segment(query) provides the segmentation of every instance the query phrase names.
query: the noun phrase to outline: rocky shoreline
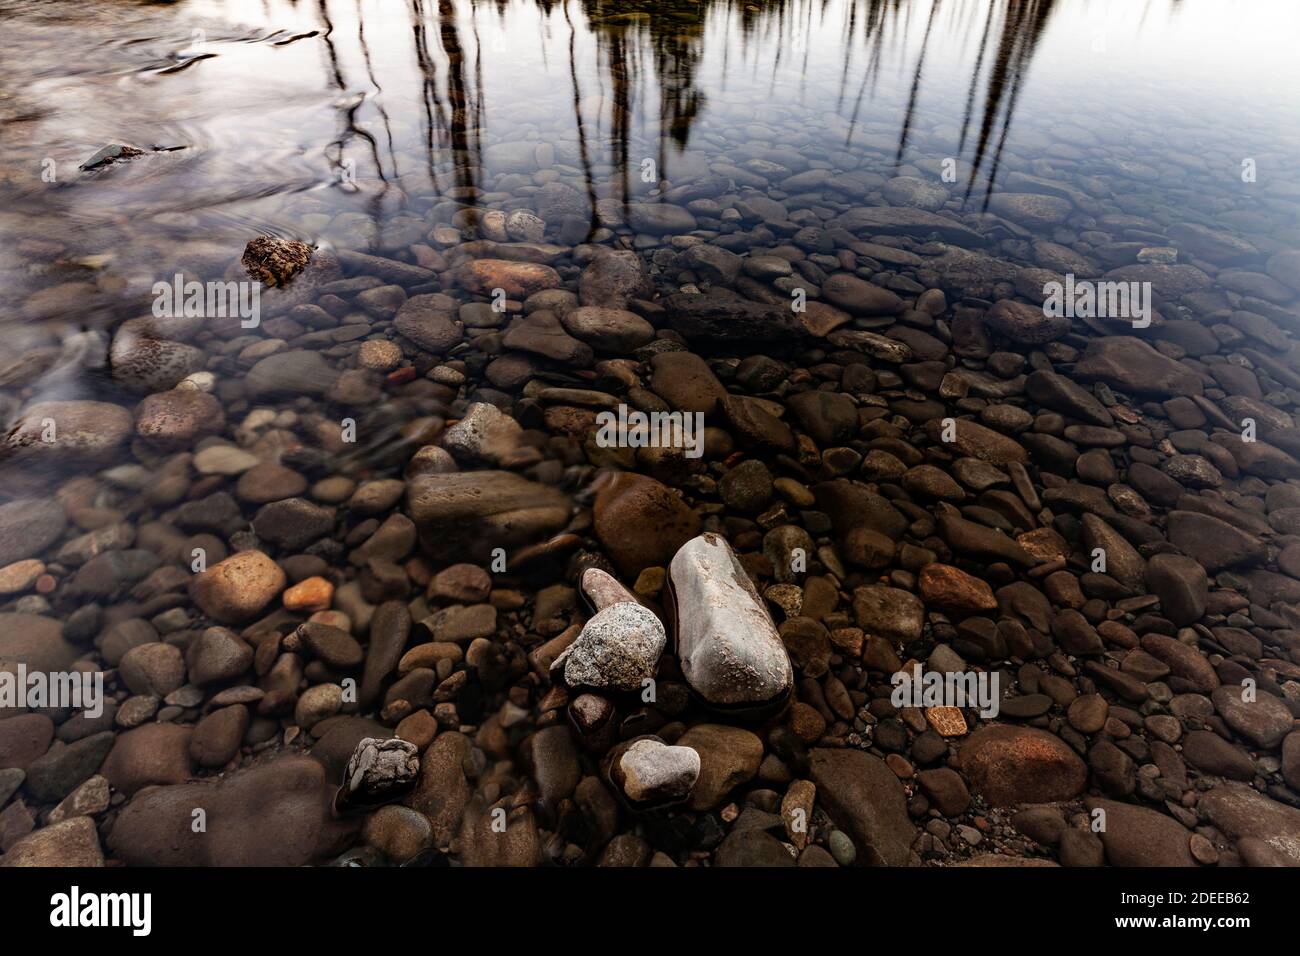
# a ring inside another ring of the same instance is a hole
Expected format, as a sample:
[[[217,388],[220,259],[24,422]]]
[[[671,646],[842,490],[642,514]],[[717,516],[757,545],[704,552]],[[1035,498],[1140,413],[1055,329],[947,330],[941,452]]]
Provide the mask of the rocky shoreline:
[[[1228,231],[1128,213],[1115,200],[1013,172],[984,213],[968,212],[944,184],[912,167],[890,178],[790,148],[724,159],[628,202],[602,197],[593,209],[544,143],[489,146],[493,179],[389,220],[375,242],[356,249],[264,237],[242,250],[206,249],[182,265],[187,278],[260,281],[261,320],[144,315],[116,325],[103,355],[112,390],[94,399],[44,399],[32,391],[52,359],[42,353],[8,366],[2,383],[14,423],[0,452],[0,662],[34,671],[102,673],[109,701],[96,718],[61,707],[9,708],[0,719],[0,865],[515,865],[681,866],[1300,865],[1300,438],[1291,412],[1300,401],[1300,250],[1260,248]],[[1052,317],[1043,307],[1044,286],[1070,277],[1151,284],[1155,320]],[[975,706],[895,706],[893,674],[922,670],[998,677],[996,717]],[[702,415],[701,451],[597,441],[600,413]],[[19,311],[38,322],[87,293],[57,285],[29,296]]]

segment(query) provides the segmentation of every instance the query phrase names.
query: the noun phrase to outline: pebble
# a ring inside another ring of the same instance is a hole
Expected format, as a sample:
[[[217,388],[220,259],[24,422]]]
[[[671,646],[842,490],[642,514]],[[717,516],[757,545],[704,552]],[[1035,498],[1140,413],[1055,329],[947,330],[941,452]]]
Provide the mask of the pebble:
[[[858,750],[824,749],[811,750],[809,763],[811,780],[828,815],[849,837],[856,851],[853,857],[843,851],[837,852],[834,842],[831,847],[841,865],[850,865],[857,856],[870,865],[902,866],[910,864],[910,848],[916,836],[916,828],[908,817],[903,786],[882,760]]]
[[[1083,791],[1087,774],[1083,761],[1059,738],[1035,728],[989,725],[977,729],[960,749],[963,773],[971,783],[972,790],[995,806],[1011,806],[1023,803],[1039,803],[1073,799]]]
[[[763,754],[762,741],[753,733],[742,728],[717,724],[697,724],[688,730],[678,741],[677,746],[690,749],[699,755],[699,772],[690,797],[689,805],[695,812],[715,809],[734,788],[752,779],[757,773]]]
[[[131,866],[298,866],[322,861],[340,838],[340,824],[329,821],[325,774],[320,764],[308,757],[287,756],[222,777],[196,782],[155,786],[134,795],[120,812],[106,845],[111,855]],[[196,833],[192,828],[194,807],[205,808],[209,820],[225,820],[226,825]]]
[[[386,340],[368,340],[361,345],[358,351],[358,364],[363,368],[381,372],[388,372],[398,367],[402,362],[404,357],[401,348],[396,343]]]
[[[202,612],[219,623],[240,623],[257,615],[280,594],[286,584],[286,574],[264,552],[249,550],[234,555],[196,575],[189,587],[191,597]]]
[[[668,577],[673,591],[679,655],[686,680],[696,692],[710,704],[727,707],[762,707],[786,699],[793,681],[792,669],[783,642],[746,572],[724,539],[712,533],[688,540],[671,560]]]
[[[123,656],[118,666],[119,676],[123,683],[135,693],[163,697],[180,687],[185,680],[185,665],[183,655],[179,649],[169,644],[153,642],[135,646]]]
[[[190,739],[189,746],[191,758],[197,766],[214,769],[223,767],[235,758],[249,726],[250,718],[248,708],[238,704],[216,708],[199,720]]]
[[[685,801],[689,798],[701,773],[702,760],[698,751],[690,746],[670,746],[655,738],[641,738],[632,742],[620,752],[616,750],[611,762],[611,780],[633,806],[666,806]]]
[[[563,666],[564,681],[571,687],[607,688],[624,691],[642,690],[655,674],[659,658],[666,644],[667,638],[662,624],[653,612],[637,603],[619,602],[603,608],[584,625],[577,639],[556,661],[554,667]]]
[[[314,612],[326,610],[331,606],[334,590],[333,584],[323,577],[312,576],[286,589],[283,594],[282,599],[285,609],[291,611]]]
[[[193,462],[195,470],[201,475],[239,475],[259,465],[260,461],[255,455],[233,446],[225,445],[211,445],[196,454]]]
[[[204,630],[191,644],[185,657],[190,681],[199,686],[223,683],[237,678],[246,672],[253,662],[254,656],[253,648],[231,631],[220,627],[212,627]]]
[[[89,867],[104,867],[105,861],[94,822],[86,815],[49,825],[28,835],[11,846],[0,860],[0,867],[51,867],[58,866]]]
[[[38,580],[46,571],[46,565],[38,559],[28,559],[10,564],[0,569],[0,595],[9,595],[20,594],[32,588]]]

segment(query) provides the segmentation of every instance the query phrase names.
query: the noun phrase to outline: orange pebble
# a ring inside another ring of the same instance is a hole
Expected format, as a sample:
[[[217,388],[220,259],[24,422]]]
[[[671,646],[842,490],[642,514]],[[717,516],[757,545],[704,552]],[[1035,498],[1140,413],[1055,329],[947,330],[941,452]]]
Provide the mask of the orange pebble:
[[[286,590],[283,595],[283,604],[287,610],[316,612],[328,609],[331,605],[334,587],[331,582],[321,576],[314,576],[306,579]]]

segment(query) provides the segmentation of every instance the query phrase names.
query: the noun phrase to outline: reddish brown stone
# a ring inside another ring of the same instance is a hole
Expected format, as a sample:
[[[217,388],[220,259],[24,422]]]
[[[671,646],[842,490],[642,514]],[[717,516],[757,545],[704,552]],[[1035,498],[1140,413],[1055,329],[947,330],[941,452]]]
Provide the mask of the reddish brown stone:
[[[972,614],[996,609],[999,605],[990,587],[987,583],[952,566],[934,563],[925,566],[920,572],[919,585],[923,600],[942,609],[967,614]]]
[[[995,806],[1010,806],[1023,803],[1047,803],[1072,799],[1084,790],[1087,779],[1087,768],[1078,755],[1055,735],[1033,728],[991,724],[976,731],[960,750],[961,767],[974,790]]]
[[[557,272],[549,266],[531,263],[492,259],[479,259],[465,262],[456,269],[456,278],[461,287],[470,292],[483,295],[491,295],[494,289],[503,289],[508,297],[523,299],[538,291],[560,287],[561,280]]]
[[[625,576],[634,577],[647,567],[665,567],[682,544],[699,534],[700,518],[672,490],[654,479],[630,473],[620,473],[606,482],[597,493],[594,505],[595,531],[606,551]]]

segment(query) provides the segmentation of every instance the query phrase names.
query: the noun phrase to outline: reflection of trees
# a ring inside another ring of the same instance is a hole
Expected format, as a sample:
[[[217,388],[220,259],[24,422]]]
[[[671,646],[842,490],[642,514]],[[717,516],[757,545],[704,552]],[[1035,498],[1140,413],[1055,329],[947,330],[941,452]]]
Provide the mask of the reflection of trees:
[[[990,196],[1014,114],[1016,103],[1039,40],[1055,7],[1056,0],[949,0],[946,18],[942,18],[946,0],[927,0],[924,27],[914,63],[894,160],[900,164],[906,152],[923,84],[927,53],[936,25],[955,35],[979,35],[965,101],[957,152],[959,158],[964,155],[977,103],[981,104],[966,197],[983,173],[986,178],[985,203]],[[920,0],[866,0],[848,5],[844,75],[847,79],[852,46],[860,43],[867,56],[850,119],[850,127],[846,144],[851,143],[864,96],[873,92],[879,75],[886,43],[907,32],[909,15],[921,9]]]
[[[850,121],[849,139],[855,126],[863,98],[869,87],[873,88],[878,78],[882,56],[883,42],[889,27],[895,23],[904,0],[866,0],[866,3],[853,3],[849,5],[845,36],[846,42],[841,88],[841,101],[843,94],[843,81],[847,79],[851,59],[850,50],[859,29],[861,30],[862,44],[867,52],[867,66],[864,70]]]
[[[794,42],[809,35],[814,12],[825,18],[830,0],[775,0],[763,3],[725,0],[680,3],[661,0],[579,0],[599,47],[602,70],[610,84],[613,160],[622,173],[623,196],[628,192],[628,136],[643,53],[650,54],[659,93],[659,164],[664,168],[666,141],[685,147],[706,99],[697,85],[697,74],[704,52],[704,27],[713,9],[726,20],[722,56],[730,61],[733,36],[743,58],[770,50],[773,87],[784,57],[793,57],[806,75],[811,44]],[[924,18],[922,34],[914,56],[895,158],[900,163],[907,149],[923,88],[927,55],[934,32],[979,33],[960,136],[959,156],[964,150],[973,123],[975,130],[969,189],[982,177],[991,193],[1022,85],[1036,49],[1057,0],[854,0],[844,5],[841,106],[857,44],[866,55],[851,112],[847,145],[851,144],[864,98],[874,92],[886,50],[904,45],[913,17]],[[755,57],[754,71],[763,68]]]
[[[429,174],[436,192],[443,192],[438,176],[436,156],[439,149],[446,148],[451,151],[454,183],[465,202],[475,203],[476,171],[480,164],[481,148],[479,134],[484,118],[481,52],[475,43],[475,66],[472,80],[467,76],[466,57],[456,18],[458,10],[452,0],[437,0],[436,12],[426,9],[426,0],[408,0],[416,63],[422,75],[421,99],[424,140]],[[440,92],[438,63],[430,47],[430,35],[436,36],[442,57],[446,60],[445,86]]]
[[[847,0],[839,6],[828,0],[406,0],[415,57],[419,72],[422,128],[428,171],[437,193],[446,193],[438,157],[450,154],[452,183],[462,201],[473,202],[481,154],[480,132],[486,121],[477,16],[484,9],[506,24],[517,4],[532,3],[548,18],[562,18],[567,31],[568,65],[579,156],[594,217],[593,148],[582,113],[583,98],[597,92],[609,111],[595,120],[606,127],[610,162],[617,168],[613,190],[626,202],[632,190],[631,142],[636,121],[650,110],[650,88],[657,96],[656,151],[660,176],[669,175],[670,147],[684,150],[707,101],[700,79],[709,31],[721,66],[720,88],[735,71],[771,72],[773,105],[787,97],[775,87],[782,64],[792,62],[805,77],[812,57],[837,56],[841,62],[837,110],[848,110],[845,146],[851,149],[863,107],[874,95],[887,56],[903,57],[908,77],[894,161],[904,162],[925,88],[927,60],[935,36],[969,40],[973,47],[956,152],[970,164],[966,198],[982,184],[985,204],[994,187],[1018,101],[1036,50],[1060,0]],[[841,48],[812,50],[806,39],[815,24],[839,13]],[[597,80],[584,90],[580,80],[580,33],[586,31],[595,42]],[[343,78],[331,44],[327,0],[318,0],[333,81],[342,90]],[[357,124],[354,109],[348,115],[342,141],[358,136],[369,143],[380,177],[384,179],[376,142]],[[472,50],[467,52],[458,16],[469,19]],[[367,71],[371,69],[363,31],[359,32]],[[1177,12],[1181,0],[1163,0],[1168,12]],[[390,166],[397,169],[389,135]]]
[[[342,111],[340,133],[326,149],[326,155],[330,160],[336,176],[344,175],[343,155],[347,145],[354,139],[360,139],[368,145],[378,177],[387,185],[376,139],[359,123],[357,115],[363,102],[362,98],[356,97]],[[346,91],[346,84],[333,39],[334,26],[330,16],[326,0],[318,0],[318,13],[324,29],[320,36],[326,51],[332,85],[342,93]],[[382,198],[381,192],[373,197],[370,204],[370,218],[378,225]],[[364,33],[361,37],[362,48],[365,49]]]
[[[620,173],[620,197],[626,199],[629,193],[629,166],[628,161],[631,118],[634,112],[633,91],[637,74],[636,60],[628,55],[636,36],[631,30],[626,17],[612,12],[604,13],[603,8],[616,6],[599,0],[579,1],[596,39],[600,58],[603,62],[610,86],[611,112],[610,119],[613,160]],[[580,124],[583,118],[576,115],[575,120]]]
[[[755,71],[770,70],[775,100],[777,73],[788,56],[806,76],[812,49],[807,41],[815,15],[824,20],[833,5],[827,0],[531,0],[547,16],[558,12],[568,29],[568,61],[579,153],[594,218],[595,198],[591,150],[581,111],[577,42],[583,19],[595,43],[600,92],[608,107],[609,159],[617,171],[614,189],[625,202],[632,192],[631,138],[635,118],[646,109],[636,99],[652,80],[658,99],[657,161],[660,175],[668,175],[669,144],[683,150],[707,101],[698,76],[705,52],[705,31],[712,17],[720,21],[723,84],[736,56]],[[923,88],[927,53],[935,30],[979,35],[961,128],[959,156],[975,128],[969,189],[983,175],[991,191],[1024,78],[1056,0],[849,0],[844,5],[841,87],[837,105],[843,107],[859,47],[864,57],[850,111],[846,146],[851,146],[864,100],[874,94],[886,51],[899,51],[906,44],[913,17],[924,17],[923,32],[914,58],[895,159],[904,159]],[[472,203],[481,151],[479,134],[484,122],[481,51],[474,19],[472,71],[458,27],[456,0],[407,0],[415,59],[421,78],[422,130],[428,170],[436,192],[444,193],[437,157],[446,149],[451,155],[453,184],[462,198]],[[467,0],[471,18],[481,6],[508,22],[512,0]],[[367,138],[382,176],[375,142],[349,118],[348,135]],[[342,89],[338,65],[331,54],[331,70]],[[321,19],[329,29],[325,0],[320,0]]]
[[[1018,98],[1035,50],[1054,8],[1055,0],[1004,0],[1000,9],[1001,23],[996,50],[987,84],[979,131],[966,192],[968,198],[985,160],[989,143],[1000,123],[1000,129],[988,169],[984,201],[986,207],[991,196]],[[971,89],[978,83],[980,66],[990,37],[986,28],[976,69],[972,76]],[[969,111],[963,125],[961,142],[964,146],[969,115]]]
[[[570,18],[568,7],[568,0],[565,0],[563,9],[566,22],[570,29],[568,48],[573,107],[577,130],[580,161],[582,165],[584,182],[586,187],[590,218],[587,239],[597,227],[596,204],[597,199],[585,128],[581,115],[581,95],[578,77],[575,48],[577,32]]]
[[[641,87],[643,64],[648,54],[659,94],[657,163],[661,173],[666,169],[668,139],[682,149],[687,145],[692,124],[703,108],[705,97],[697,85],[696,74],[704,52],[704,25],[711,4],[668,0],[578,0],[580,8],[596,40],[598,56],[610,85],[611,113],[610,118],[614,160],[621,173],[621,195],[625,200],[629,194],[629,141],[632,119],[635,114],[634,91]]]
[[[370,49],[366,39],[364,18],[361,12],[361,0],[354,0],[358,33],[358,44],[363,57],[370,85],[376,94],[382,94],[382,89],[375,75]],[[381,101],[377,97],[376,106],[383,123],[388,146],[388,151],[394,175],[397,175],[396,151],[393,140],[391,119]],[[384,176],[382,164],[376,151],[374,159],[379,177],[386,182],[388,178]]]

